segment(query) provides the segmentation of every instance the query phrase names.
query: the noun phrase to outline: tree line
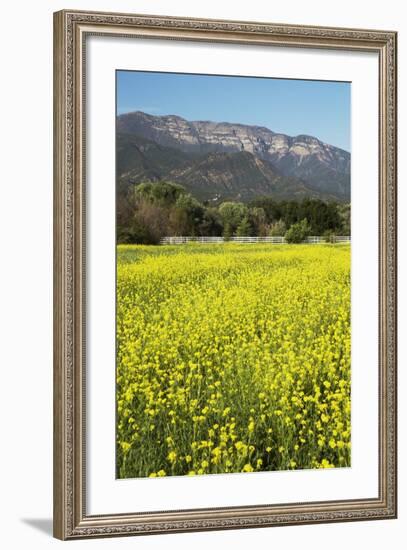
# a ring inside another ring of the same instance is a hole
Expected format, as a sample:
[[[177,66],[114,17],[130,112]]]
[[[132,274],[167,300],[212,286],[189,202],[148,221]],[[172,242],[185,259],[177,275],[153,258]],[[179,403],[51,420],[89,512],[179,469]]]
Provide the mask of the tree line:
[[[306,198],[299,201],[293,200],[277,201],[270,197],[260,197],[248,203],[233,201],[226,201],[218,205],[200,202],[178,184],[163,181],[142,183],[125,191],[120,188],[117,197],[117,243],[158,244],[163,236],[223,236],[226,240],[234,236],[285,236],[288,242],[300,242],[308,235],[350,235],[350,205],[333,202],[325,202],[319,199]]]

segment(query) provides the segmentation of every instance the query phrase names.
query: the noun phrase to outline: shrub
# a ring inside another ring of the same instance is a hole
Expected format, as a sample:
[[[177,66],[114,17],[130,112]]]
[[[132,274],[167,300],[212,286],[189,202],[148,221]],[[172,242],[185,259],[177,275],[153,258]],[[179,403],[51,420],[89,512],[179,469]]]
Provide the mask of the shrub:
[[[300,243],[311,233],[311,228],[308,223],[307,219],[304,219],[299,222],[292,224],[285,234],[285,239],[287,243]]]

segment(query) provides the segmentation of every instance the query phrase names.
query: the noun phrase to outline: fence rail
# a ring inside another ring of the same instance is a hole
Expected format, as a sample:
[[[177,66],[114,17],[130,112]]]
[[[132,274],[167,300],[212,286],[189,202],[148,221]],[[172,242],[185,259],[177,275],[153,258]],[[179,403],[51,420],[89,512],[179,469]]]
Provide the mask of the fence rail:
[[[218,237],[202,236],[198,237],[186,236],[165,236],[160,241],[161,244],[185,244],[191,242],[207,244],[214,243],[222,243],[226,241],[223,237]],[[231,242],[242,243],[259,243],[284,244],[286,241],[283,236],[251,237],[243,237],[232,237],[227,241]],[[302,242],[314,244],[323,243],[327,242],[326,237],[320,236],[309,236]],[[352,240],[350,236],[332,236],[330,242],[339,243],[348,243]]]

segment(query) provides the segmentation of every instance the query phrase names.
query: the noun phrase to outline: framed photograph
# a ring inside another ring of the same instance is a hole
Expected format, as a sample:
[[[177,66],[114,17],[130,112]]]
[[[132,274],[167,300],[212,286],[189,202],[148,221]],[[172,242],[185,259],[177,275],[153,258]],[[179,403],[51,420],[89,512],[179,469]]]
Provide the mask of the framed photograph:
[[[313,27],[65,10],[54,15],[54,536],[62,539],[396,518],[396,33],[389,31]]]

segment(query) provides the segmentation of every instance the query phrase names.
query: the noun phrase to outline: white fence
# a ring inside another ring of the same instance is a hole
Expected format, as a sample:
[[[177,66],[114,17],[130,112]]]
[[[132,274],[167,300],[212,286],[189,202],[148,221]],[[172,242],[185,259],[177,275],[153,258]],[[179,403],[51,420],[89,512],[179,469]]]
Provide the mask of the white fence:
[[[169,236],[161,238],[160,242],[162,244],[185,244],[191,242],[208,244],[213,243],[222,243],[226,240],[222,237],[216,237],[202,236],[198,237],[184,236]],[[251,237],[243,237],[231,237],[228,242],[245,243],[261,243],[282,244],[286,242],[284,236]],[[326,242],[326,238],[322,236],[309,236],[302,242],[316,244]],[[339,243],[348,243],[352,240],[350,236],[332,236],[332,242]]]

